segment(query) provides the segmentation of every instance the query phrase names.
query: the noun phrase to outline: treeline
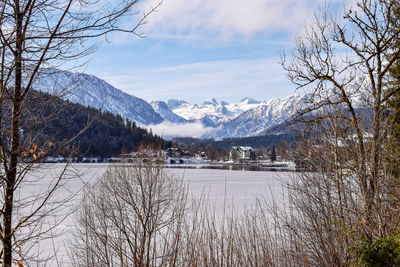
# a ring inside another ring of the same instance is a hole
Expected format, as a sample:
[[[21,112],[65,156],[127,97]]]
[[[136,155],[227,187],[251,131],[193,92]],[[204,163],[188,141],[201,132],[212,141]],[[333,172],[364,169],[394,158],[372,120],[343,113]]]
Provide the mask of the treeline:
[[[156,147],[163,148],[170,147],[172,143],[164,140],[160,137],[149,132],[145,129],[138,127],[135,122],[125,119],[119,115],[115,115],[109,112],[96,109],[69,102],[55,96],[40,92],[34,91],[27,100],[27,107],[22,117],[22,125],[23,139],[30,139],[29,144],[38,144],[39,147],[47,148],[47,155],[80,156],[94,156],[105,157],[118,156],[122,152],[130,152],[135,150],[141,145],[146,145],[150,144]]]
[[[265,153],[274,147],[278,148],[278,155],[286,157],[288,156],[289,151],[295,149],[295,141],[293,136],[288,134],[278,135],[260,136],[240,138],[227,138],[217,141],[213,139],[199,139],[187,137],[181,137],[172,139],[173,143],[181,149],[186,150],[192,155],[194,155],[199,152],[205,152],[210,160],[229,160],[229,151],[231,146],[249,146],[257,150],[257,153]]]
[[[292,143],[294,140],[292,135],[288,134],[279,134],[275,135],[269,135],[249,137],[231,138],[225,138],[221,140],[209,139],[199,139],[188,137],[184,137],[174,138],[171,140],[175,143],[184,145],[191,146],[195,145],[205,147],[208,145],[214,146],[215,148],[223,150],[228,149],[232,146],[248,146],[259,149],[271,147],[276,145],[281,142]]]

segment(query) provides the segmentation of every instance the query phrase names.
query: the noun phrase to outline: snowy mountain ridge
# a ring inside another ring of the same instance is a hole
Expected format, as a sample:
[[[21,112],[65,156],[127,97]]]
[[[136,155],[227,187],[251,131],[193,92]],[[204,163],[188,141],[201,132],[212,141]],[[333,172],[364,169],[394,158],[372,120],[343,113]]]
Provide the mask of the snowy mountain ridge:
[[[242,137],[259,135],[268,128],[282,123],[291,117],[300,109],[305,107],[307,98],[306,94],[294,94],[282,99],[276,98],[266,101],[261,101],[248,98],[244,98],[238,103],[228,103],[223,101],[219,102],[214,99],[205,101],[200,104],[190,104],[186,102],[182,102],[182,104],[173,106],[175,107],[170,110],[189,121],[192,120],[208,120],[210,123],[206,126],[219,127],[219,129],[213,136],[207,135],[203,137],[214,137],[218,138],[231,137]]]
[[[149,103],[151,105],[155,112],[156,112],[165,120],[176,123],[184,123],[188,122],[186,119],[178,115],[171,110],[168,106],[168,104],[162,101],[151,100]]]
[[[72,102],[95,108],[117,114],[129,119],[145,125],[162,123],[163,119],[159,114],[155,112],[151,105],[142,99],[126,93],[112,86],[103,80],[88,74],[54,70],[51,69],[42,74],[33,84],[33,89],[61,96],[63,99],[67,99]]]
[[[276,98],[265,101],[261,101],[245,97],[238,103],[229,103],[212,98],[197,104],[191,104],[183,100],[171,99],[165,102],[154,100],[148,102],[144,100],[124,92],[112,86],[103,80],[87,74],[53,70],[49,73],[42,75],[34,84],[34,89],[59,95],[73,102],[118,114],[149,128],[156,129],[168,136],[189,136],[194,135],[207,138],[244,137],[264,134],[267,129],[281,124],[288,120],[298,111],[307,107],[309,94],[293,94],[281,99]],[[362,84],[364,79],[360,79],[357,83]],[[359,101],[360,97],[356,97],[353,101]],[[354,88],[360,88],[356,84]]]

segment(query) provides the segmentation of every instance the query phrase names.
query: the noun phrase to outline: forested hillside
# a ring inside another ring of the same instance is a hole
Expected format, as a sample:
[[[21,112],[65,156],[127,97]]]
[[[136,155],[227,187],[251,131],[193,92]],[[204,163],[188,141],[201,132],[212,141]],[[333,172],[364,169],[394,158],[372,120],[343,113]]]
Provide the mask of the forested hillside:
[[[162,148],[171,146],[171,143],[165,141],[161,138],[144,129],[137,126],[135,122],[132,122],[109,112],[103,112],[97,109],[85,107],[48,94],[34,91],[27,101],[27,108],[23,115],[22,123],[23,139],[32,139],[26,143],[31,144],[38,144],[39,147],[48,147],[47,155],[80,156],[96,156],[105,157],[118,156],[122,151],[129,152],[134,150],[141,144],[145,145],[148,144]],[[49,142],[52,146],[52,149],[48,146]]]

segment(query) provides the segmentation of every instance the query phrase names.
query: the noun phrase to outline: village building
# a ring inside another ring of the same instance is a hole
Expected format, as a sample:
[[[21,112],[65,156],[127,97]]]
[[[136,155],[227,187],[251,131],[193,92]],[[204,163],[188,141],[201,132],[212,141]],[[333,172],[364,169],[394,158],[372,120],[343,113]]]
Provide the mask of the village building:
[[[255,160],[256,158],[255,150],[251,147],[245,146],[233,146],[231,147],[230,148],[229,155],[229,159],[235,161],[251,160]]]
[[[181,149],[174,147],[170,147],[172,148],[167,148],[165,152],[168,158],[169,157],[177,158],[182,157],[187,157],[189,156],[189,152],[185,150],[181,150]]]
[[[206,153],[207,152],[201,151],[197,151],[195,154],[195,158],[197,159],[201,159],[206,160],[208,159],[208,157]]]

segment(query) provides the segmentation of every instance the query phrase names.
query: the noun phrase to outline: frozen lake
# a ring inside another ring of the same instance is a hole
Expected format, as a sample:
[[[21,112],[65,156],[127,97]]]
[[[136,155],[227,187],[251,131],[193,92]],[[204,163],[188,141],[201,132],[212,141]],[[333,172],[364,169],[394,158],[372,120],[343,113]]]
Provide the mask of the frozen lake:
[[[234,205],[239,212],[246,206],[255,204],[256,197],[261,195],[275,200],[280,201],[282,196],[282,182],[288,181],[295,173],[256,171],[224,170],[208,169],[177,169],[169,168],[165,170],[178,178],[182,178],[184,183],[188,186],[189,198],[196,199],[204,198],[207,202],[207,205],[211,205],[221,211],[225,207]],[[73,164],[69,169],[66,175],[68,179],[61,189],[55,196],[56,199],[62,199],[73,195],[66,209],[78,207],[81,199],[86,188],[94,184],[102,176],[109,166],[108,164]],[[44,242],[37,249],[49,255],[56,249],[59,258],[62,257],[62,262],[67,263],[68,261],[66,254],[67,246],[64,240],[67,240],[74,225],[75,216],[72,212],[61,224],[57,226],[55,232],[63,233],[55,239],[54,243]],[[24,189],[24,193],[20,196],[29,195],[33,195],[45,190],[51,182],[61,171],[65,165],[61,164],[50,164],[38,170],[38,177],[42,176],[45,178],[38,184],[33,183]],[[63,264],[63,266],[68,266],[68,264]]]
[[[226,200],[238,204],[251,203],[255,200],[256,196],[262,194],[270,195],[271,191],[274,192],[274,196],[279,198],[282,188],[281,183],[286,181],[296,173],[290,172],[258,171],[234,170],[208,169],[196,168],[167,168],[166,171],[174,176],[183,180],[184,184],[188,186],[190,195],[196,199],[206,195],[207,199],[212,202],[215,201],[220,202]],[[70,179],[65,186],[73,193],[77,193],[85,186],[93,185],[104,173],[110,164],[73,164],[69,169],[67,175]],[[51,172],[51,177],[55,177],[65,165],[63,164],[49,164],[44,171],[47,175]],[[82,197],[75,197],[74,200],[77,201]]]

